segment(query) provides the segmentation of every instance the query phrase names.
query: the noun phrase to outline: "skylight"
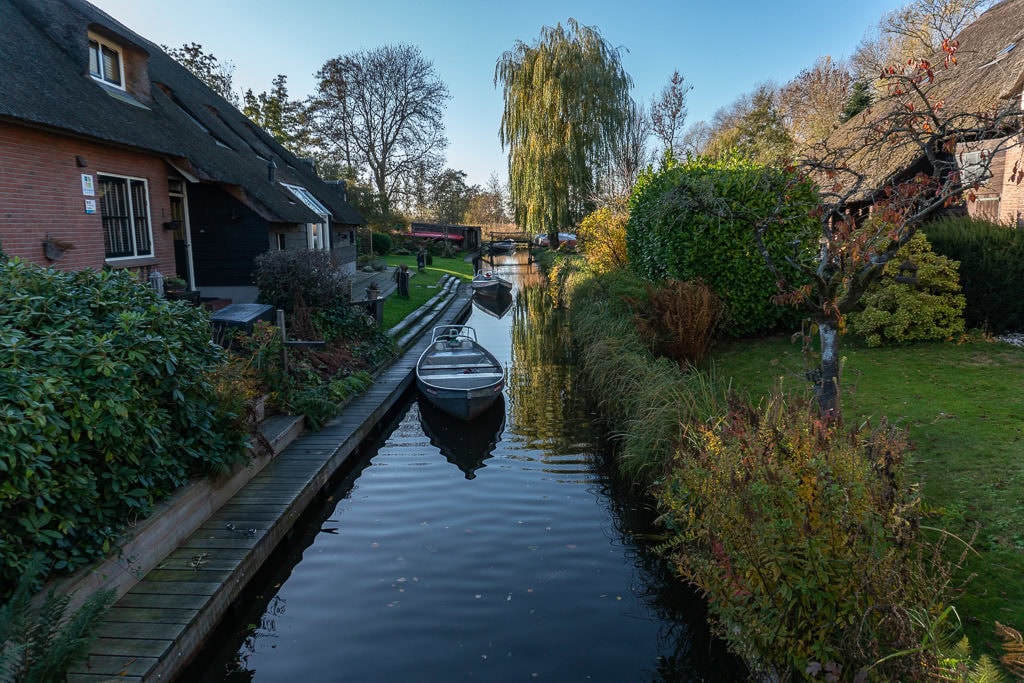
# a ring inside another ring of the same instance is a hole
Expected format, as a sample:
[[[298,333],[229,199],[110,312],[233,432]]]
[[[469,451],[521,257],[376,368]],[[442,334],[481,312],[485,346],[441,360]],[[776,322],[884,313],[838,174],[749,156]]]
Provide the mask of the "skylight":
[[[318,201],[307,189],[301,186],[287,184],[282,182],[281,185],[285,187],[311,210],[320,215],[326,217],[331,215],[325,206]]]

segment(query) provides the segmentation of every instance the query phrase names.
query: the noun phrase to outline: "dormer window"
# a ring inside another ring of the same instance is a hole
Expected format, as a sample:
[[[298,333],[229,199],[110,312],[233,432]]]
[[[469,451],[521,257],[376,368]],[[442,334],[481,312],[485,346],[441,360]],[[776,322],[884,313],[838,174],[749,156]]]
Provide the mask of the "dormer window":
[[[94,34],[89,32],[89,73],[95,79],[124,90],[124,65],[122,51],[117,45]]]

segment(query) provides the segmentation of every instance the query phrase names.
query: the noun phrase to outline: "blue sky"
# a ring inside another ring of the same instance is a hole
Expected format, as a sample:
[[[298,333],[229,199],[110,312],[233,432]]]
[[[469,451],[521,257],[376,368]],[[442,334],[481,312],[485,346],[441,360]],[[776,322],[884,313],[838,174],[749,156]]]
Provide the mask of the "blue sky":
[[[844,2],[825,0],[722,0],[718,2],[686,0],[609,1],[525,0],[507,3],[482,0],[375,0],[359,2],[344,0],[212,0],[90,0],[125,25],[158,44],[176,46],[195,41],[220,59],[235,64],[235,87],[268,90],[276,73],[286,73],[291,96],[298,99],[314,92],[316,71],[331,57],[397,42],[417,45],[449,87],[452,97],[447,108],[448,166],[466,171],[469,182],[483,184],[493,171],[504,179],[508,160],[497,139],[503,100],[493,81],[496,60],[518,40],[534,44],[543,25],[553,26],[571,17],[585,25],[597,27],[608,42],[623,49],[622,61],[634,82],[633,98],[648,103],[677,69],[691,85],[687,123],[711,119],[715,111],[766,80],[783,84],[824,54],[839,59],[849,56],[862,37],[884,14],[905,4],[899,0],[860,0]]]

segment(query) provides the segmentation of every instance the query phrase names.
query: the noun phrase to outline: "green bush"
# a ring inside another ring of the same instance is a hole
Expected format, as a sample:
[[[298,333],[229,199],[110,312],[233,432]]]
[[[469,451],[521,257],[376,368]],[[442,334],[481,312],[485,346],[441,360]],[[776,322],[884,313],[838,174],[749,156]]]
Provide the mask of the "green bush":
[[[928,340],[937,341],[950,339],[964,332],[964,318],[965,298],[960,292],[956,262],[933,252],[924,234],[918,233],[896,253],[895,258],[886,264],[882,277],[871,285],[861,300],[862,310],[849,314],[848,323],[851,331],[864,338],[869,346],[889,345]],[[915,283],[898,282],[901,265],[908,261],[917,266]]]
[[[785,260],[797,249],[814,249],[820,229],[817,218],[811,214],[819,202],[813,185],[781,169],[762,166],[737,158],[714,161],[699,157],[682,164],[643,174],[634,187],[626,230],[626,242],[630,266],[641,277],[655,281],[670,277],[684,281],[702,280],[725,302],[729,320],[725,332],[737,336],[756,334],[779,328],[794,328],[802,315],[795,309],[782,307],[772,302],[778,288],[754,242],[754,228],[761,222],[771,223],[765,235],[765,245],[775,264],[782,269],[793,288],[803,282]]]
[[[842,671],[838,680],[851,680],[889,654],[913,650],[929,638],[916,615],[937,615],[944,609],[941,578],[929,578],[932,565],[921,562],[917,553],[918,501],[914,488],[903,485],[903,435],[885,425],[873,430],[865,425],[848,433],[816,423],[806,400],[790,403],[775,395],[758,409],[735,399],[728,414],[713,421],[687,424],[686,437],[658,493],[663,522],[685,542],[674,547],[671,555],[678,572],[705,592],[721,635],[738,651],[779,680],[793,680],[817,669]],[[914,657],[895,657],[872,669],[876,680],[904,680],[923,671],[927,653],[914,653]]]
[[[959,262],[960,284],[966,300],[965,321],[968,327],[987,330],[996,334],[1024,330],[1024,230],[966,217],[944,219],[927,225],[923,229],[935,252]]]
[[[290,313],[298,307],[322,308],[339,301],[347,301],[351,285],[348,277],[333,261],[329,253],[321,250],[299,250],[269,251],[257,256],[254,261],[255,268],[254,279],[259,291],[259,301]]]
[[[390,253],[394,242],[389,234],[378,232],[371,232],[371,246],[373,253],[379,256],[386,255]]]
[[[245,434],[235,429],[235,417],[222,408],[209,375],[226,361],[223,351],[211,343],[208,315],[201,309],[162,299],[128,272],[63,271],[40,268],[14,260],[0,264],[0,597],[7,595],[33,555],[40,553],[53,560],[55,570],[69,573],[113,550],[120,529],[148,513],[152,505],[197,475],[223,471],[245,458]]]

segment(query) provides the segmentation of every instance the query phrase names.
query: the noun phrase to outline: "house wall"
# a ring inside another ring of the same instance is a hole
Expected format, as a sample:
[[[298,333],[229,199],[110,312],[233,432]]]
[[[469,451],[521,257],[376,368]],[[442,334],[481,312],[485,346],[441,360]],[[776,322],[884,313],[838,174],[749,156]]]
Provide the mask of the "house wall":
[[[272,238],[269,223],[254,211],[218,186],[201,183],[188,185],[191,234],[197,287],[206,295],[219,287],[253,287],[253,262],[255,257],[271,249]],[[304,237],[299,235],[304,246]],[[288,239],[294,239],[290,233]]]
[[[0,247],[10,256],[16,256],[26,261],[67,270],[102,267],[106,264],[116,268],[131,267],[147,271],[151,268],[166,273],[174,273],[173,234],[160,226],[170,218],[167,178],[170,169],[160,157],[111,147],[99,143],[47,132],[0,121]],[[105,257],[101,214],[85,214],[85,199],[100,199],[84,195],[81,175],[91,174],[97,193],[99,189],[97,172],[147,179],[155,257],[106,262]],[[57,262],[50,261],[43,255],[42,242],[48,235],[75,245]],[[79,167],[75,157],[81,157],[87,165]]]
[[[1003,152],[1002,192],[1000,202],[1000,222],[1024,228],[1024,181],[1024,137],[1019,137],[1008,150]]]
[[[981,146],[988,149],[995,149],[997,145],[1001,148],[992,158],[990,164],[991,177],[975,191],[976,200],[967,202],[967,209],[970,216],[994,221],[1010,225],[1024,224],[1024,184],[1016,180],[1024,171],[1024,148],[1022,139],[991,141]],[[962,143],[958,148],[958,154],[969,148]]]

